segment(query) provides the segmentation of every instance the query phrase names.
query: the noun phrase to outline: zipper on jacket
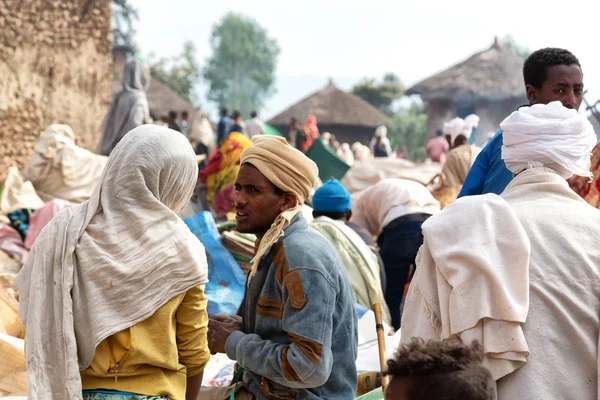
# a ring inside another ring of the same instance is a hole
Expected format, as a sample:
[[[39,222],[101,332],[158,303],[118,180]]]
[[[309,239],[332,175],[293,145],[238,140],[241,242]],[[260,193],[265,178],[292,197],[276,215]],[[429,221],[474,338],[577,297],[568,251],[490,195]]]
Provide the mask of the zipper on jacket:
[[[118,380],[119,364],[121,363],[116,363],[115,368],[115,382],[116,384]]]

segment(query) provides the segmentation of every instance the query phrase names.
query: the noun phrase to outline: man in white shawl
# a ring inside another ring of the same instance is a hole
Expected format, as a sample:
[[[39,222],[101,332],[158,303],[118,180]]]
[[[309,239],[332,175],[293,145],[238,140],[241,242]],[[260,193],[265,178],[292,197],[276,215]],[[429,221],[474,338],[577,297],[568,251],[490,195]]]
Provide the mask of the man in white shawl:
[[[197,178],[197,167],[194,152],[186,139],[165,128],[152,125],[145,125],[130,132],[117,146],[110,157],[100,181],[89,201],[58,213],[37,238],[28,260],[17,277],[20,299],[19,310],[26,329],[26,352],[30,400],[105,399],[97,390],[85,397],[81,389],[111,390],[130,393],[121,399],[164,395],[173,399],[186,398],[186,391],[199,391],[204,365],[208,361],[206,300],[202,287],[207,281],[207,263],[203,246],[178,216],[190,200]]]
[[[70,126],[57,124],[53,124],[46,129],[35,142],[32,154],[24,171],[25,179],[31,181],[41,199],[46,202],[56,199],[66,200],[76,205],[89,199],[101,176],[108,157],[94,154],[76,145],[76,137]]]
[[[575,174],[590,177],[590,154],[597,140],[591,124],[574,110],[565,108],[560,102],[520,108],[500,124],[504,132],[503,160],[515,177],[501,195],[490,194],[461,198],[423,224],[424,244],[420,252],[417,271],[410,288],[402,322],[402,342],[407,343],[414,337],[439,340],[457,335],[465,344],[477,339],[483,347],[485,364],[497,381],[499,399],[568,399],[589,400],[598,398],[598,350],[600,323],[600,254],[596,241],[600,233],[600,211],[590,206],[570,189],[565,179]]]
[[[111,103],[109,111],[103,123],[103,131],[102,136],[97,148],[97,153],[108,156],[123,137],[126,134],[133,129],[145,123],[150,122],[149,109],[146,93],[150,83],[150,75],[148,66],[134,58],[127,62],[123,74],[123,89],[115,95]]]

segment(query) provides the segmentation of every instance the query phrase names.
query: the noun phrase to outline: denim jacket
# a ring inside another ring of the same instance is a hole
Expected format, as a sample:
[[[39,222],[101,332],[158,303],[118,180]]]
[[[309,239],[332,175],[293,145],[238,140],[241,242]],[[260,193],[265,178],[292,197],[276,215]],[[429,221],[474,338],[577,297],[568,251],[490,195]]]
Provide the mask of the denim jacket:
[[[342,263],[332,247],[318,232],[310,228],[303,216],[296,216],[285,231],[285,236],[261,259],[257,272],[248,284],[243,309],[243,331],[234,332],[228,339],[226,345],[227,354],[245,369],[243,383],[259,400],[270,399],[354,399],[357,380],[356,362],[357,350],[357,319],[354,296]]]

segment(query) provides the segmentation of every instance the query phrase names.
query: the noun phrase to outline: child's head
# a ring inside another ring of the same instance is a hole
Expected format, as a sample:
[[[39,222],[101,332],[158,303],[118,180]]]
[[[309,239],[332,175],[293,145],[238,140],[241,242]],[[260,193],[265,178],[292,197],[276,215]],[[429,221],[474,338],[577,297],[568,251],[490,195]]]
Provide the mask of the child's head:
[[[391,378],[386,394],[386,399],[393,400],[424,400],[428,399],[451,400],[496,400],[496,386],[491,374],[482,364],[483,354],[481,346],[475,340],[471,346],[466,346],[456,339],[450,339],[439,342],[435,341],[430,341],[426,343],[421,339],[413,338],[411,342],[400,347],[395,354],[395,358],[388,361],[388,368],[386,374]]]

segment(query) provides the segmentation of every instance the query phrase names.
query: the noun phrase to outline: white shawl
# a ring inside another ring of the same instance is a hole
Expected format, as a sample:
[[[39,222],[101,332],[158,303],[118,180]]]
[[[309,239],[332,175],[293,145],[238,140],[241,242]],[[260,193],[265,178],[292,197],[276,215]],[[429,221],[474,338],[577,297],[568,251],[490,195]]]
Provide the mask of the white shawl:
[[[145,125],[131,131],[112,152],[100,182],[89,201],[59,213],[44,229],[36,241],[29,259],[17,277],[17,283],[20,294],[20,314],[26,328],[29,398],[47,400],[82,399],[80,371],[89,367],[98,344],[107,337],[146,319],[169,300],[195,286],[207,282],[207,263],[203,246],[177,215],[189,203],[197,178],[197,167],[194,153],[186,139],[178,133],[155,125]]]
[[[25,179],[31,181],[41,199],[47,202],[54,199],[61,199],[78,204],[89,199],[101,176],[108,157],[94,154],[75,145],[75,135],[70,127],[66,125],[53,124],[36,140],[33,152],[24,171]]]
[[[523,366],[529,353],[521,325],[526,319],[529,306],[529,283],[528,270],[530,251],[529,240],[518,218],[507,202],[497,195],[489,194],[482,196],[470,196],[459,199],[423,224],[424,244],[418,255],[416,273],[410,287],[402,319],[402,342],[408,342],[413,337],[438,340],[457,335],[467,344],[477,339],[483,347],[485,366],[489,368],[494,378],[498,379]]]

